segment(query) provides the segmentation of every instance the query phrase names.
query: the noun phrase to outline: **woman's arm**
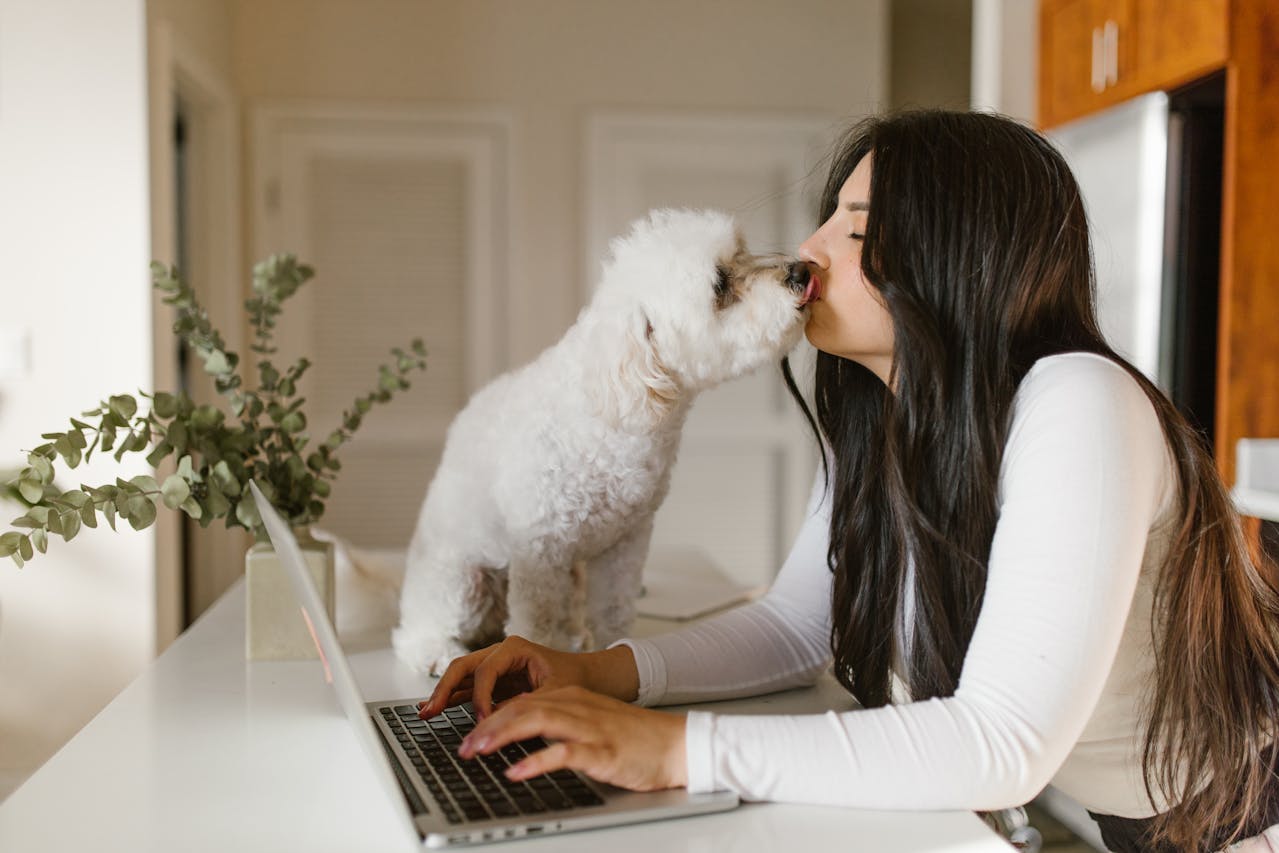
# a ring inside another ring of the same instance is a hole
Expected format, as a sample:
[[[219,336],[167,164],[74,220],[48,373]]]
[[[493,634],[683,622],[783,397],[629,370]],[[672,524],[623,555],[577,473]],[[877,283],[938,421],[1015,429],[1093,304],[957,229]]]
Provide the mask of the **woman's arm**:
[[[869,710],[800,717],[737,717],[691,712],[685,732],[688,785],[694,792],[728,787],[749,799],[841,804],[877,808],[1001,808],[1027,801],[1047,784],[1075,744],[1099,699],[1117,651],[1142,563],[1148,532],[1165,501],[1169,467],[1165,443],[1153,409],[1138,386],[1117,366],[1085,355],[1043,361],[1024,382],[1003,464],[1001,516],[992,543],[986,595],[954,696]]]
[[[812,683],[829,664],[831,574],[826,565],[831,505],[819,470],[800,533],[769,592],[758,601],[682,629],[645,640],[625,639],[613,645],[630,646],[639,676],[638,705],[674,704],[755,695]]]

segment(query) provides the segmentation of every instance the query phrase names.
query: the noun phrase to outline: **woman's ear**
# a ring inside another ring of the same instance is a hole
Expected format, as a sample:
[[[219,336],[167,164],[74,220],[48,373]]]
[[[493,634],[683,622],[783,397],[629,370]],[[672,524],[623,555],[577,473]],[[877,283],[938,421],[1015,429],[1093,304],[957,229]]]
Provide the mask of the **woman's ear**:
[[[620,357],[611,370],[606,369],[604,378],[605,390],[604,416],[611,425],[626,428],[643,429],[650,428],[666,417],[678,402],[682,390],[677,380],[661,361],[654,344],[652,327],[644,312],[638,310],[627,320],[620,344]]]

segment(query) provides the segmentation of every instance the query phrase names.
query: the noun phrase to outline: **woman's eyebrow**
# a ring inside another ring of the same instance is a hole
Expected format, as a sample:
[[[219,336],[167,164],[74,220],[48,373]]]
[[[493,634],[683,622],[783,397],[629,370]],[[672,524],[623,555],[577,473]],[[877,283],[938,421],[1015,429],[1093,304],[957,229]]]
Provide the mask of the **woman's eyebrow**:
[[[863,201],[853,201],[845,203],[844,208],[850,212],[863,211],[868,211],[869,207],[868,203]]]

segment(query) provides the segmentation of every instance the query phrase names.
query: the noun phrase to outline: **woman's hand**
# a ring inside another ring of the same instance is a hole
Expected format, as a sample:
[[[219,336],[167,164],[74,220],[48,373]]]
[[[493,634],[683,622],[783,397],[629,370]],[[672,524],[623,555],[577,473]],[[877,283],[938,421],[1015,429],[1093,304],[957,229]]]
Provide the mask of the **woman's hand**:
[[[450,663],[427,701],[419,705],[420,717],[427,718],[439,714],[446,707],[468,701],[472,702],[480,720],[492,713],[494,703],[522,693],[571,686],[579,686],[625,701],[632,701],[638,693],[638,675],[631,649],[624,646],[593,653],[580,654],[557,651],[512,635],[502,642],[456,659]]]
[[[511,743],[539,736],[555,742],[523,759],[506,771],[509,779],[522,780],[563,768],[581,771],[595,780],[631,790],[647,791],[686,786],[685,716],[643,709],[575,686],[524,694],[510,700],[477,725],[458,748],[462,758],[491,753]]]

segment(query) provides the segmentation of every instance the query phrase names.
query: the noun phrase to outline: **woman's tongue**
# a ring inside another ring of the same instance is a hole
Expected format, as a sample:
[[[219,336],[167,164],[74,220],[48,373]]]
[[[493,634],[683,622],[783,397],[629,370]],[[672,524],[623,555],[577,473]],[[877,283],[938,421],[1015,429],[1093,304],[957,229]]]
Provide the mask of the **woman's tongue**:
[[[801,305],[807,305],[818,298],[820,294],[820,285],[818,277],[812,274],[806,287],[801,300]]]

